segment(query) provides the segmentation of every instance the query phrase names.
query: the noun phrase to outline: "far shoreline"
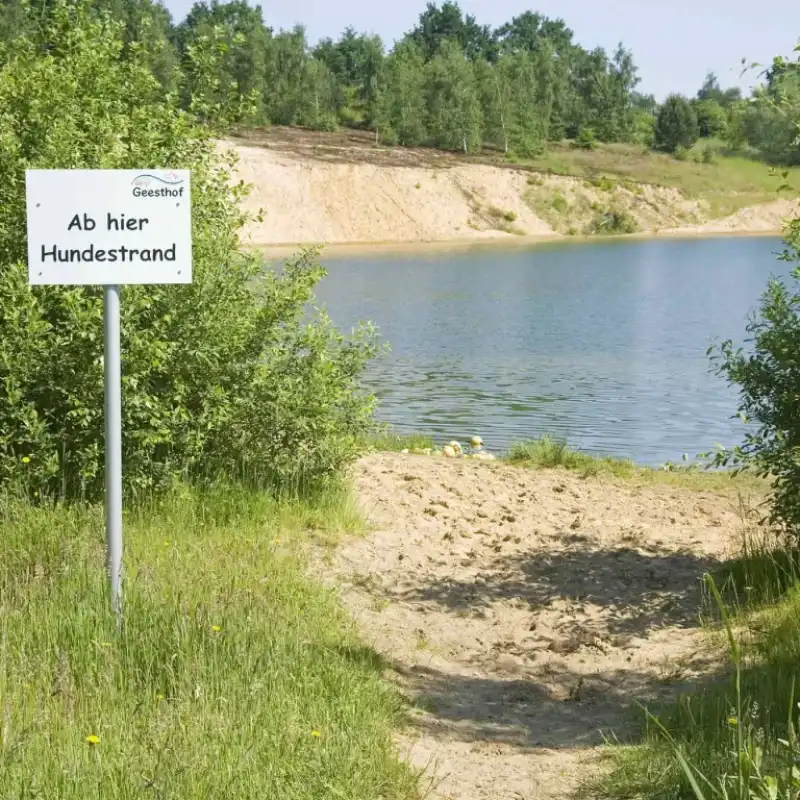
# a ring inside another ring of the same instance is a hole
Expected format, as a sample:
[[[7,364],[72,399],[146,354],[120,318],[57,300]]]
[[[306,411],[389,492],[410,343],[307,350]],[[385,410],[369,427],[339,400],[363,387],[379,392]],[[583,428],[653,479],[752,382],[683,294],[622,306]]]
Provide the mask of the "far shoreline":
[[[326,258],[338,259],[356,256],[383,255],[392,256],[479,252],[486,251],[524,250],[543,245],[560,245],[605,243],[631,241],[648,241],[660,239],[781,238],[784,230],[704,230],[700,228],[687,228],[637,232],[632,234],[567,236],[556,234],[524,236],[506,235],[497,235],[439,240],[383,240],[327,243],[323,242],[251,244],[246,245],[247,250],[260,253],[268,260],[286,259],[299,251],[319,247]]]

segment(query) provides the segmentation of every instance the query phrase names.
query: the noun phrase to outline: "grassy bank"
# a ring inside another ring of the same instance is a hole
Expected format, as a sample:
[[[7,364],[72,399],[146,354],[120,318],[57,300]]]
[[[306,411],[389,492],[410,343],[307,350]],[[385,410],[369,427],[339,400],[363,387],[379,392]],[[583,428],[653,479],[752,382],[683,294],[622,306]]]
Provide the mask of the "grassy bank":
[[[416,782],[391,752],[390,735],[400,712],[398,698],[382,682],[332,595],[304,577],[300,546],[322,523],[327,536],[359,523],[347,495],[335,493],[313,504],[280,502],[228,488],[203,492],[181,489],[160,503],[130,514],[126,521],[125,623],[119,632],[109,611],[105,577],[102,509],[93,506],[37,508],[13,498],[0,498],[0,612],[4,624],[0,644],[0,797],[116,800],[143,797],[203,800],[210,798],[414,798]]]
[[[645,797],[654,800],[768,800],[796,800],[800,795],[800,774],[796,771],[800,750],[795,736],[800,681],[800,552],[765,541],[752,531],[740,557],[725,565],[712,579],[720,594],[709,593],[708,635],[727,647],[730,659],[671,707],[651,710],[640,745],[614,748],[611,752],[611,770],[594,788],[594,795],[611,800],[632,800]]]
[[[767,481],[752,474],[743,473],[735,474],[722,470],[707,470],[702,461],[673,463],[667,463],[658,468],[642,466],[629,459],[610,456],[588,454],[572,448],[566,440],[545,435],[539,439],[514,444],[502,457],[506,463],[526,468],[550,469],[559,468],[577,472],[586,477],[604,475],[640,484],[657,483],[701,491],[736,491],[762,498],[770,487]]]
[[[787,179],[771,175],[768,167],[762,162],[739,155],[726,155],[720,143],[709,140],[700,142],[682,159],[627,144],[598,144],[592,151],[565,145],[555,146],[538,159],[524,162],[528,166],[538,170],[593,180],[605,178],[604,188],[612,188],[608,181],[615,179],[617,183],[629,182],[666,186],[680,190],[686,197],[707,202],[709,217],[724,217],[742,208],[784,197],[796,197],[800,189],[800,168],[789,169]],[[778,194],[778,187],[785,183],[792,187],[792,191]]]

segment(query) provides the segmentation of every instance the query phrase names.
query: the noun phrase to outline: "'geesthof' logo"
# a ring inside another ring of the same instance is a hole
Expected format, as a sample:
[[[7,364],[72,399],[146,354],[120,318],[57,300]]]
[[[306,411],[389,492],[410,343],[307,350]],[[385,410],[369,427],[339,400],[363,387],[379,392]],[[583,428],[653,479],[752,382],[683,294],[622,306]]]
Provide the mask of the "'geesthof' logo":
[[[156,197],[182,197],[184,192],[184,179],[174,172],[170,172],[162,176],[146,173],[136,176],[132,181],[132,196],[145,198]]]

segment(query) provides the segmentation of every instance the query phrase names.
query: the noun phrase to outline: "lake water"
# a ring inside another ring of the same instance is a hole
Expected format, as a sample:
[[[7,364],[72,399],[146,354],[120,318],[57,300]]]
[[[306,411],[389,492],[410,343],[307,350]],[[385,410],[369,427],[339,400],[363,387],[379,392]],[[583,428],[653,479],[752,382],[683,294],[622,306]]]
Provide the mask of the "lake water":
[[[782,247],[779,238],[727,238],[557,244],[522,250],[476,251],[446,255],[378,256],[328,260],[329,275],[317,293],[339,327],[349,330],[359,319],[375,321],[392,352],[370,368],[366,381],[380,399],[379,417],[405,432],[428,432],[440,441],[480,434],[490,450],[500,451],[514,442],[548,433],[561,436],[585,451],[630,457],[644,464],[659,464],[713,448],[716,443],[732,445],[741,440],[736,391],[710,372],[706,350],[714,339],[744,340],[747,314],[756,305],[770,275],[786,273],[787,265],[774,257]]]

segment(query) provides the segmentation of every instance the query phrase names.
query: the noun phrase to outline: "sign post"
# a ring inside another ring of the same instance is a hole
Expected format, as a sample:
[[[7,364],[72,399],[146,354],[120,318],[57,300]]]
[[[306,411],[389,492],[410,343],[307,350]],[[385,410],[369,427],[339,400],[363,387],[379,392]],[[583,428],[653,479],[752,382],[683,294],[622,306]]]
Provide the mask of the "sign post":
[[[103,285],[104,318],[105,505],[112,609],[119,615],[122,611],[122,568],[123,562],[122,491],[121,350],[120,345],[121,287],[126,284],[185,284],[192,281],[190,174],[185,170],[27,170],[26,185],[29,285]]]
[[[121,614],[122,602],[121,590],[122,568],[122,457],[121,384],[120,319],[120,286],[107,284],[104,289],[103,325],[104,329],[105,468],[105,487],[106,521],[112,607],[117,614]]]

